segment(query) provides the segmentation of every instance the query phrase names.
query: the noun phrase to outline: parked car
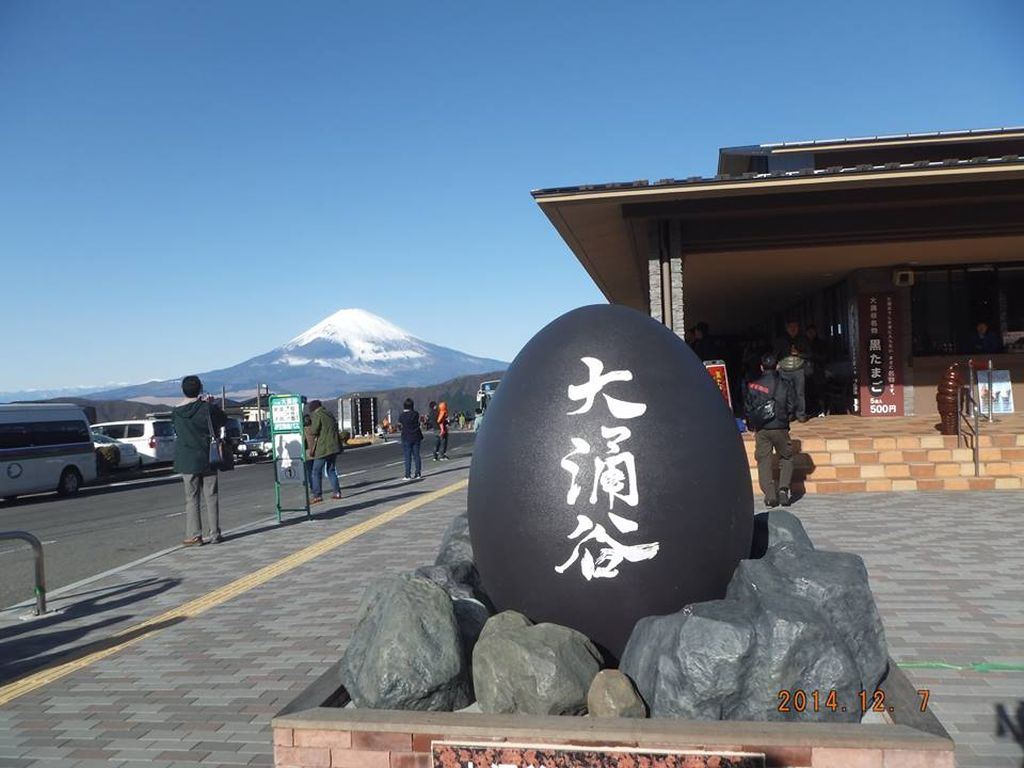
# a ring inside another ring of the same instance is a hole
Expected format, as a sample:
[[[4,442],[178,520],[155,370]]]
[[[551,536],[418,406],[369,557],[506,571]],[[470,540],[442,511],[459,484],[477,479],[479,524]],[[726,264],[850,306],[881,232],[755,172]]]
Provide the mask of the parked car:
[[[93,424],[92,430],[119,441],[129,443],[135,447],[144,464],[148,465],[174,461],[175,435],[172,421],[168,419],[139,419]]]
[[[235,454],[241,461],[250,462],[264,460],[272,457],[272,445],[268,426],[252,434],[244,433],[241,440],[235,448]]]
[[[39,492],[54,491],[61,495],[74,495],[82,485],[96,480],[96,462],[87,420],[82,408],[68,404],[42,404],[20,405],[0,405],[0,498],[10,501],[20,495]]]
[[[134,445],[130,443],[117,440],[107,436],[101,432],[93,430],[91,434],[93,443],[97,446],[104,445],[114,445],[118,449],[119,461],[116,469],[124,469],[141,468],[143,463],[142,459]]]

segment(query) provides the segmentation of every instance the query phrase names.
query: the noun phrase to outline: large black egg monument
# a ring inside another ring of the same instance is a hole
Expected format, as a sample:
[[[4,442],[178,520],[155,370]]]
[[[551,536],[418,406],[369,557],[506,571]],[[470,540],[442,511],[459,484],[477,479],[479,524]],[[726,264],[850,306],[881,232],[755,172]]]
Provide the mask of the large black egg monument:
[[[578,629],[599,645],[611,662],[618,659],[638,618],[676,612],[687,604],[721,598],[741,558],[749,556],[753,527],[753,496],[747,458],[731,412],[702,363],[680,338],[656,321],[630,308],[599,304],[573,310],[546,326],[521,350],[505,374],[476,440],[468,490],[468,516],[474,556],[485,590],[499,610],[518,610],[536,622],[551,622]]]

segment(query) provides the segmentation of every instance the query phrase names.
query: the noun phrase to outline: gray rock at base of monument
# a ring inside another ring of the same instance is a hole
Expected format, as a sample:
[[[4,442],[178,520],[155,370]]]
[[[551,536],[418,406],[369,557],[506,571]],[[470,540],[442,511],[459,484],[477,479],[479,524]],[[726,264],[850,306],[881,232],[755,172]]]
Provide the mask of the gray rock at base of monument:
[[[633,683],[625,674],[618,670],[605,669],[599,672],[592,682],[587,695],[588,712],[591,717],[612,718],[646,718],[647,708],[637,691]]]
[[[511,610],[507,610],[494,615],[486,622],[484,627],[479,636],[478,641],[485,638],[491,634],[507,634],[533,626],[533,623],[524,615],[518,612]]]
[[[485,604],[474,598],[462,598],[453,601],[454,613],[467,663],[471,668],[472,653],[483,629],[491,615],[490,611]]]
[[[552,624],[530,625],[522,614],[499,614],[489,619],[473,651],[473,679],[476,696],[482,712],[494,714],[578,715],[586,713],[588,689],[601,667],[602,657],[594,645],[582,634],[570,628]]]
[[[784,510],[772,510],[761,514],[767,516],[769,538],[768,543],[769,548],[789,543],[815,549],[812,542],[799,518],[791,512]]]
[[[462,562],[474,563],[474,556],[469,532],[468,513],[464,512],[453,518],[443,535],[440,549],[435,561],[435,565],[444,565]]]
[[[813,544],[797,516],[785,510],[775,510],[755,514],[752,543],[750,559],[759,559],[764,556],[769,548],[788,543],[798,544],[813,549]]]
[[[413,571],[415,575],[429,580],[445,590],[452,600],[469,599],[476,599],[476,595],[472,584],[477,578],[473,564],[467,561],[461,561],[454,563],[420,567]]]
[[[642,618],[635,626],[626,646],[619,669],[633,680],[652,717],[677,717],[691,719],[721,719],[740,706],[745,681],[754,658],[756,635],[750,603],[730,600],[716,600],[691,605],[674,614]]]
[[[846,642],[836,634],[828,620],[801,597],[773,592],[759,593],[758,601],[751,604],[756,636],[753,659],[743,682],[743,694],[736,706],[726,713],[727,720],[859,721],[859,708],[849,706],[844,714],[837,702],[856,702],[860,688],[860,670]],[[804,700],[791,698],[801,690]],[[834,690],[831,707],[828,698]]]
[[[868,580],[867,571],[861,558],[849,553],[814,550],[792,543],[771,547],[762,560],[742,560],[727,590],[727,598],[757,603],[769,599],[799,598],[824,617],[834,635],[847,645],[859,671],[859,684],[864,691],[873,691],[886,674],[888,655],[883,626]]]
[[[453,603],[445,591],[429,580],[410,574],[385,578],[367,589],[359,609],[356,626],[341,662],[341,679],[356,706],[362,708],[447,711],[461,709],[472,702],[469,676]]]

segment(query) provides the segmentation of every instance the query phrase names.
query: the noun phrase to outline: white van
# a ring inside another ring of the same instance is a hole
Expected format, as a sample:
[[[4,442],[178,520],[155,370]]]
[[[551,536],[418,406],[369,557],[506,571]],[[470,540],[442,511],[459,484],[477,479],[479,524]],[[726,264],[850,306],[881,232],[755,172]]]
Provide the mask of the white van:
[[[93,430],[119,441],[132,444],[136,449],[143,464],[154,464],[174,461],[176,436],[171,419],[148,418],[144,419],[97,423],[91,426]]]
[[[0,498],[11,500],[20,495],[39,492],[54,491],[62,495],[73,495],[85,483],[95,481],[97,474],[96,457],[87,419],[82,409],[70,404],[0,404]]]

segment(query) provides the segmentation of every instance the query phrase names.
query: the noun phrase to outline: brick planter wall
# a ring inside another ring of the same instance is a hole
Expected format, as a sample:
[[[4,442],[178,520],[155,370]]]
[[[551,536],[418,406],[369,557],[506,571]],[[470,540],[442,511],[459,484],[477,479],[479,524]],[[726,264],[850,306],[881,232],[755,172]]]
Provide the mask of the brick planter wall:
[[[428,768],[432,765],[431,744],[436,741],[491,742],[567,745],[583,748],[632,747],[678,751],[702,750],[764,752],[771,768],[954,768],[954,745],[948,738],[927,734],[905,726],[802,723],[705,722],[658,720],[609,720],[573,718],[381,711],[323,708],[277,718],[273,723],[275,767],[283,768]]]
[[[431,768],[431,743],[439,741],[571,746],[586,749],[623,747],[647,750],[693,751],[697,750],[765,753],[768,768],[954,768],[954,744],[938,720],[929,712],[919,712],[919,696],[908,679],[890,659],[890,673],[881,686],[894,710],[882,724],[604,719],[595,718],[345,709],[348,696],[339,681],[339,663],[328,670],[272,721],[275,768]]]

